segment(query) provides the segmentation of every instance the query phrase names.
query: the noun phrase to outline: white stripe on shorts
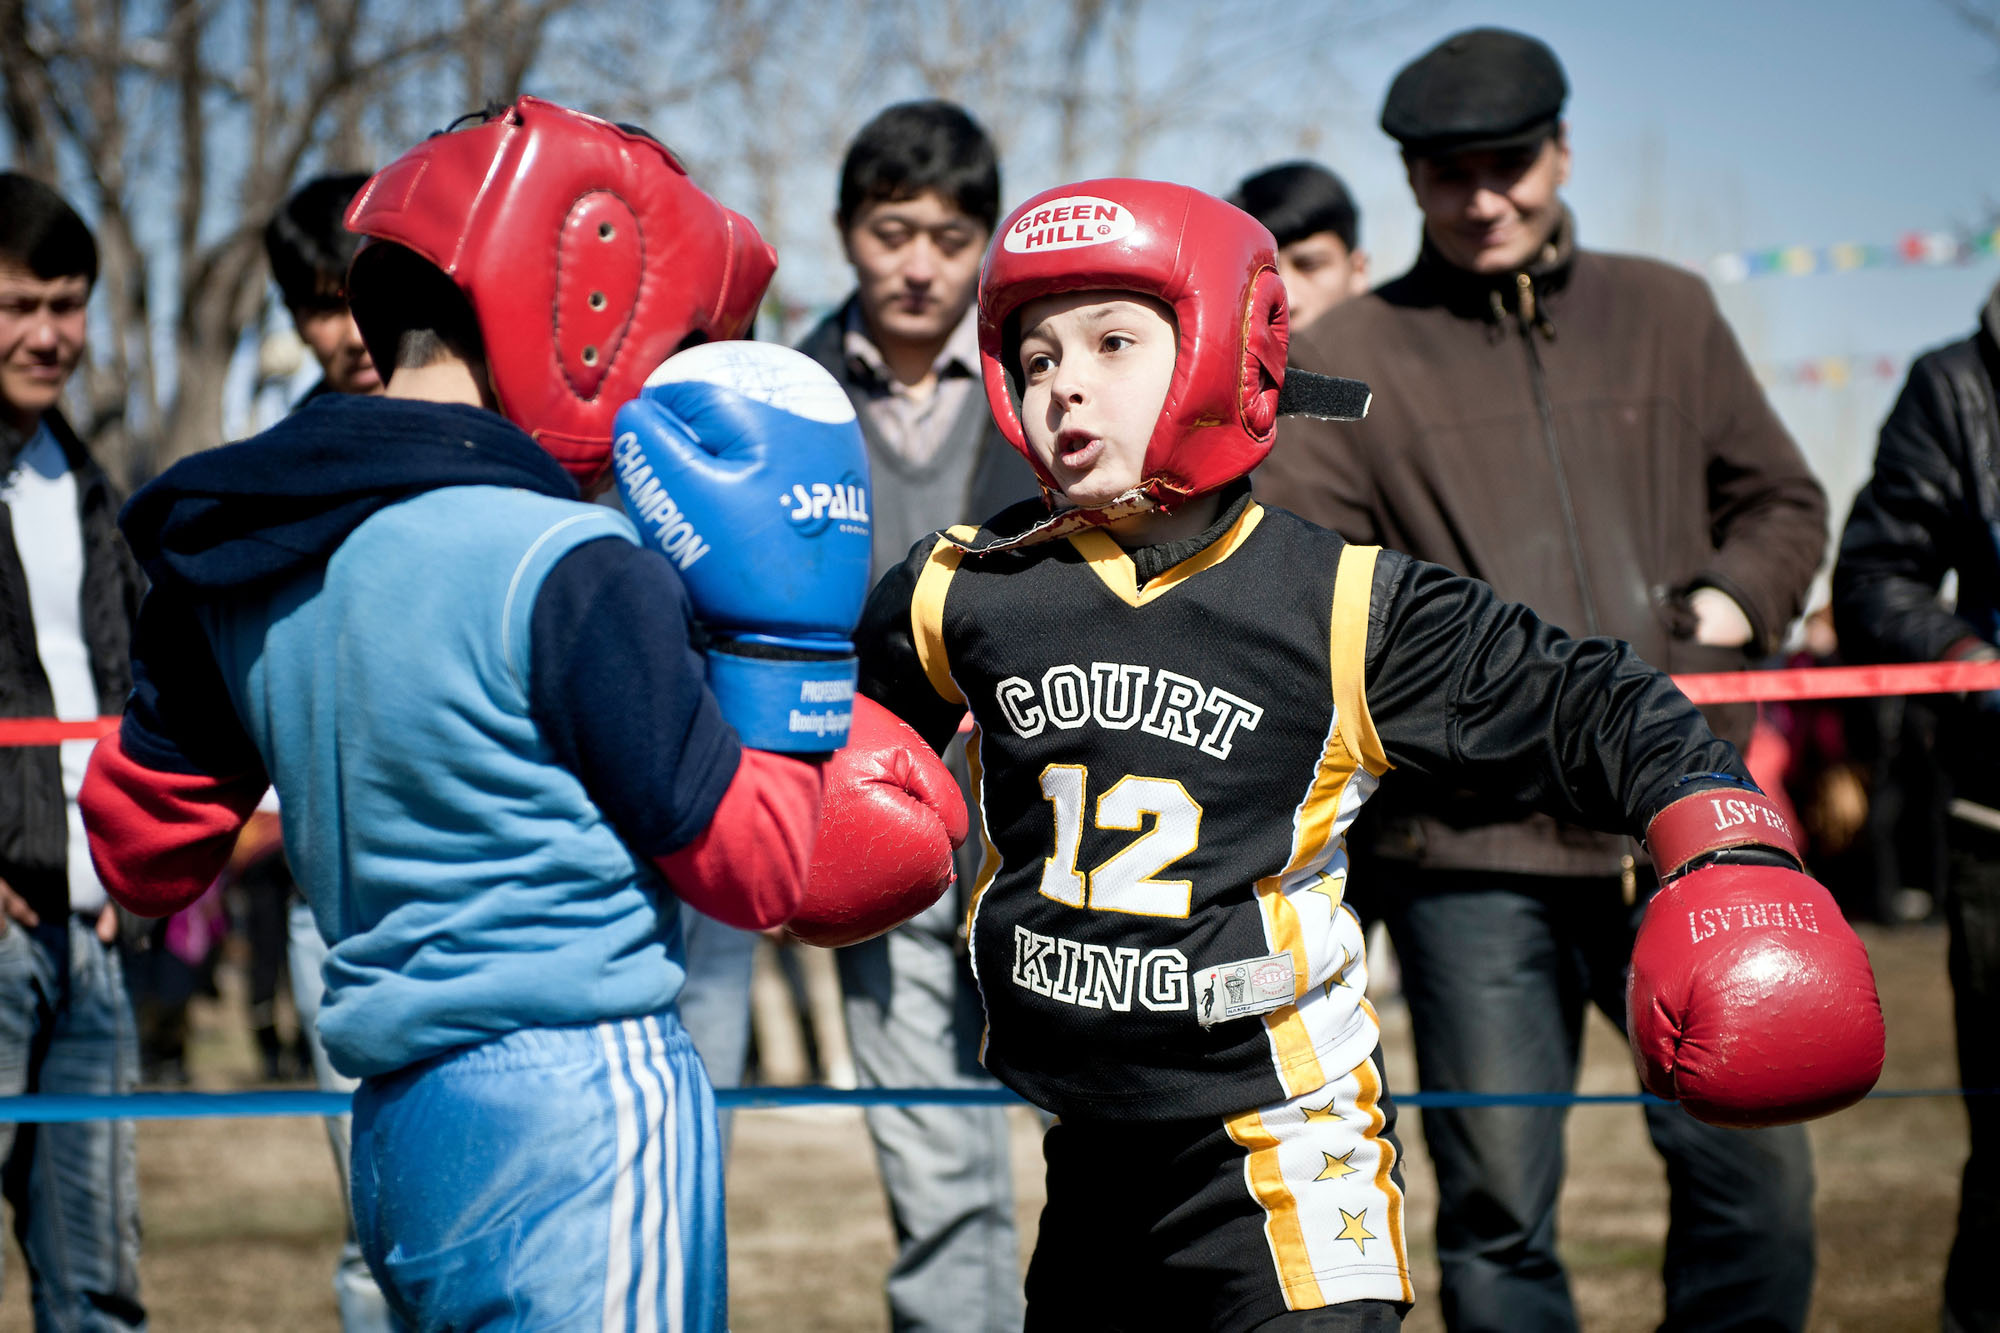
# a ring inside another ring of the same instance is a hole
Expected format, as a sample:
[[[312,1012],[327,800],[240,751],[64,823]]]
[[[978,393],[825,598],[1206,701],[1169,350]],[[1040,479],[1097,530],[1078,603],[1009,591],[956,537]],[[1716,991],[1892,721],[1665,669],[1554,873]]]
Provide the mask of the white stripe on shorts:
[[[626,1020],[621,1023],[633,1081],[639,1090],[644,1116],[638,1179],[642,1197],[639,1221],[640,1265],[634,1333],[659,1333],[657,1313],[660,1255],[650,1239],[658,1237],[661,1223],[660,1152],[662,1091],[657,1072],[646,1065],[645,1030],[638,1020]]]
[[[1392,1142],[1384,1136],[1379,1069],[1371,1059],[1311,1092],[1229,1118],[1228,1133],[1245,1151],[1244,1184],[1264,1209],[1266,1237],[1275,1274],[1291,1309],[1306,1309],[1353,1300],[1409,1301],[1413,1298],[1403,1231],[1403,1197],[1391,1174],[1397,1156]]]
[[[683,1326],[685,1298],[683,1263],[683,1242],[679,1209],[679,1167],[678,1156],[680,1120],[679,1089],[675,1071],[664,1050],[664,1035],[656,1016],[644,1018],[653,1063],[662,1080],[665,1104],[663,1137],[664,1165],[662,1188],[665,1208],[662,1242],[665,1254],[665,1293],[670,1329],[678,1330]]]
[[[625,1308],[630,1289],[630,1248],[633,1189],[630,1167],[636,1153],[638,1137],[631,1089],[626,1085],[613,1024],[603,1023],[596,1026],[607,1064],[606,1073],[615,1106],[617,1134],[617,1156],[608,1224],[606,1277],[601,1327],[605,1333],[626,1333]]]

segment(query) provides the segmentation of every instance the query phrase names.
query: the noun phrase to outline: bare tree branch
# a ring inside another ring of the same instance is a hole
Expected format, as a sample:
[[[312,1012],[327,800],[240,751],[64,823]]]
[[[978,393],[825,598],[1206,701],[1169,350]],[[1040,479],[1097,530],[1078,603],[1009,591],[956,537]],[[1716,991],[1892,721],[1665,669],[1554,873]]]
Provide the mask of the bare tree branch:
[[[1943,0],[1944,6],[1958,16],[1960,20],[1974,31],[2000,46],[2000,3],[1995,3],[1991,0]]]

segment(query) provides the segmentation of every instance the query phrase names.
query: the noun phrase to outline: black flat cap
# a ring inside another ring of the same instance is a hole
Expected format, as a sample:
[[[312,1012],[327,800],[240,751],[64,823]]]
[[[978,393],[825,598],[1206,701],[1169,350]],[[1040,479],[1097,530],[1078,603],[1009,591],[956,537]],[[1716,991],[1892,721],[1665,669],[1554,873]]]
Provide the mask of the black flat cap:
[[[1380,120],[1381,128],[1414,157],[1532,145],[1553,132],[1568,91],[1564,70],[1547,44],[1523,34],[1499,28],[1475,28],[1452,35],[1401,70],[1388,90]]]

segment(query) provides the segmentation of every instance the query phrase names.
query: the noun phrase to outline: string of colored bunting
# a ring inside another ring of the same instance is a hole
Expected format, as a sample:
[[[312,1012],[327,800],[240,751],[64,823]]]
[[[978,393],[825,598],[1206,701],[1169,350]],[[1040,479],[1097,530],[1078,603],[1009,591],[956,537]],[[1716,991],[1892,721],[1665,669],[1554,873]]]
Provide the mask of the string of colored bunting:
[[[2000,662],[1941,662],[1888,666],[1807,668],[1679,675],[1673,679],[1696,705],[1966,692],[2000,688]],[[89,1095],[33,1094],[0,1098],[0,1123],[64,1123],[106,1118],[145,1119],[331,1115],[351,1110],[350,1094],[309,1091],[255,1091],[228,1093],[177,1092]],[[805,1086],[716,1089],[717,1106],[728,1110],[811,1106],[952,1105],[1013,1105],[1021,1099],[1004,1089],[889,1088],[851,1089]],[[1392,1094],[1405,1107],[1558,1106],[1632,1105],[1657,1100],[1646,1094],[1412,1092]],[[0,719],[0,745],[47,745],[67,740],[98,739],[116,729],[119,719],[108,717],[76,721],[48,719]],[[1873,1090],[1870,1099],[2000,1095],[2000,1089],[1911,1088]]]
[[[2000,218],[1993,218],[1981,230],[1965,233],[1942,231],[1911,231],[1889,244],[1836,243],[1822,246],[1798,245],[1729,251],[1714,255],[1698,268],[1717,284],[1729,285],[1764,277],[1797,277],[1873,269],[1959,266],[2000,254]]]
[[[1752,369],[1762,384],[1773,388],[1793,388],[1838,389],[1857,384],[1883,382],[1901,382],[1910,357],[1879,354],[1850,356],[1836,355],[1810,357],[1783,363],[1758,362]]]

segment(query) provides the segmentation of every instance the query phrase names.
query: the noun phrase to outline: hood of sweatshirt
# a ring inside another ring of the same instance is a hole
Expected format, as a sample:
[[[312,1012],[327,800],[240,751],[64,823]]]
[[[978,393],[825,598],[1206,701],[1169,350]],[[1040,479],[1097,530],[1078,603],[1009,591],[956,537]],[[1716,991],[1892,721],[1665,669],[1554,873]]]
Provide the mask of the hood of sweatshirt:
[[[280,582],[327,560],[352,531],[376,511],[414,495],[447,486],[494,485],[576,499],[576,487],[559,464],[517,426],[491,411],[457,404],[331,394],[319,396],[259,436],[185,458],[135,494],[120,515],[120,528],[155,586],[175,586],[197,598]]]

